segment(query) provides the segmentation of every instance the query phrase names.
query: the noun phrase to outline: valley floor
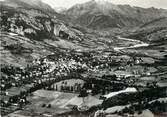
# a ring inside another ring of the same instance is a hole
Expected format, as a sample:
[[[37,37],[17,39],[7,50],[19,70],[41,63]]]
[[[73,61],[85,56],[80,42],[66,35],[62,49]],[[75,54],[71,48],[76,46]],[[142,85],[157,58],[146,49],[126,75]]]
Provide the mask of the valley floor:
[[[26,65],[26,61],[22,67],[17,66],[7,65],[8,63],[1,64],[1,75],[2,73],[1,82],[2,80],[1,89],[1,107],[3,116],[16,117],[47,116],[65,117],[69,114],[71,117],[80,116],[86,116],[95,117],[101,114],[107,117],[118,116],[126,116],[127,114],[134,115],[137,117],[143,117],[146,112],[152,117],[154,113],[160,113],[164,117],[166,111],[164,107],[167,102],[166,93],[167,72],[166,74],[167,66],[166,59],[167,55],[166,51],[161,47],[155,46],[151,46],[143,42],[119,37],[119,39],[124,41],[135,42],[136,44],[129,47],[116,47],[113,49],[99,49],[95,52],[90,50],[89,52],[81,51],[65,51],[53,54],[51,49],[44,51],[45,57],[41,57],[40,59],[32,59],[31,64]],[[14,57],[18,57],[17,53],[12,53],[8,45],[3,45],[1,48],[1,56],[3,56],[3,61],[16,60]],[[35,54],[40,55],[38,46],[37,48],[32,42],[23,38],[24,50],[31,56],[34,54],[28,52],[28,47],[33,46]],[[10,38],[16,43],[16,37],[10,37],[12,35],[3,37],[6,41]],[[123,91],[127,88],[135,88],[134,92],[129,91],[125,92]],[[50,45],[41,43],[40,48],[46,46],[50,46]],[[10,53],[12,57],[6,56],[6,52]],[[1,44],[5,41],[1,39]],[[10,44],[8,41],[6,44]]]

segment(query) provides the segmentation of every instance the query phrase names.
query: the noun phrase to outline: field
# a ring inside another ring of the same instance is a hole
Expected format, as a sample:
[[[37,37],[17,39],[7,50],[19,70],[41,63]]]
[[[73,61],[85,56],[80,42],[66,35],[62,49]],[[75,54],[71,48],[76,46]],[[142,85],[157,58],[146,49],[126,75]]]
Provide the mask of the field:
[[[36,115],[46,114],[51,115],[61,114],[63,113],[70,112],[72,107],[77,106],[81,106],[83,103],[83,98],[79,97],[78,98],[78,94],[71,93],[67,93],[55,91],[39,90],[35,92],[34,92],[32,96],[29,96],[29,99],[28,99],[31,103],[24,108],[24,112],[22,112],[22,115],[24,115],[28,112],[34,113]],[[85,104],[90,107],[94,105],[97,105],[103,102],[101,101],[97,98],[89,95],[89,96],[84,99],[85,100]],[[48,107],[49,103],[51,106],[52,107]],[[25,111],[25,114],[24,113]]]

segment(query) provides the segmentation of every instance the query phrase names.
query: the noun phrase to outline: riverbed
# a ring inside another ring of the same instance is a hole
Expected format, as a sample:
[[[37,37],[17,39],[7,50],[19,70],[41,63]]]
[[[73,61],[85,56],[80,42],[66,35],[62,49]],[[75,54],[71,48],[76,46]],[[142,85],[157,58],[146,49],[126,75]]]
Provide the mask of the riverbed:
[[[117,39],[126,41],[137,42],[137,44],[127,47],[128,46],[122,47],[114,47],[114,50],[118,51],[119,50],[126,49],[135,48],[142,47],[146,47],[150,45],[146,43],[139,40],[132,39],[128,38],[124,38],[119,36],[117,36]]]

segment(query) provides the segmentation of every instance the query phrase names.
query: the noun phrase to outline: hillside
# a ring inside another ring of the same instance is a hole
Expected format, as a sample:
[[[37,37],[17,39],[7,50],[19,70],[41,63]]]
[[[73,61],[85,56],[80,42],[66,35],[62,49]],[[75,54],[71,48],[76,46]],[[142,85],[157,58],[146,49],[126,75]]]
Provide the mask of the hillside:
[[[62,20],[63,21],[69,21],[69,18],[64,15],[57,13],[52,7],[47,4],[43,2],[40,0],[3,0],[5,1],[0,1],[2,5],[4,5],[15,8],[15,9],[17,8],[22,9],[20,8],[30,10],[32,10],[30,9],[37,10],[44,13],[50,15],[48,16],[53,16],[57,18],[58,19]],[[32,14],[32,11],[31,12]]]
[[[59,50],[64,49],[73,49],[82,48],[83,43],[81,46],[76,43],[84,39],[84,35],[82,32],[67,25],[63,21],[56,17],[58,16],[56,15],[61,16],[57,13],[52,13],[52,16],[49,11],[42,9],[38,8],[34,8],[35,6],[31,8],[24,3],[16,2],[7,5],[5,0],[5,2],[1,2],[1,11],[2,11],[0,15],[1,17],[0,27],[1,35],[1,59],[2,63],[0,64],[12,64],[21,66],[32,61],[33,59],[43,57],[56,52]],[[20,5],[21,3],[20,7],[15,8],[15,5],[19,3]]]
[[[167,43],[167,17],[162,17],[164,18],[160,18],[146,23],[137,28],[137,29],[129,34],[126,35],[129,35],[125,37],[141,40],[149,43],[158,44],[163,44]]]

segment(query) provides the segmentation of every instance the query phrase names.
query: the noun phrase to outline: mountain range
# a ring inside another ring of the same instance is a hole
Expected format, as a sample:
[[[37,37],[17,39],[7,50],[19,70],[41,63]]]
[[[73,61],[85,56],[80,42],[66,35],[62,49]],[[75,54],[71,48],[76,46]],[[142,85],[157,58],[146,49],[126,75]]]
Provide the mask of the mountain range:
[[[114,42],[117,42],[116,37],[118,34],[127,37],[144,41],[152,43],[161,40],[162,42],[166,41],[167,24],[166,19],[167,15],[167,11],[163,9],[150,8],[146,9],[137,7],[132,7],[128,5],[115,5],[109,2],[98,2],[93,0],[83,4],[76,5],[71,8],[58,13],[51,7],[48,4],[44,3],[40,0],[6,0],[0,2],[1,6],[0,22],[1,42],[1,59],[2,63],[12,64],[23,65],[23,63],[28,63],[35,58],[46,56],[55,53],[59,52],[62,50],[77,50],[75,49],[84,50],[95,50],[101,48],[111,48],[118,45]],[[124,28],[126,28],[126,32]]]
[[[147,8],[133,7],[129,5],[115,5],[108,1],[96,0],[92,0],[83,4],[78,4],[67,10],[63,12],[66,15],[72,18],[73,22],[77,23],[84,26],[95,29],[108,28],[122,27],[129,26],[133,26],[142,25],[142,24],[161,17],[167,17],[167,11],[163,9],[157,9],[153,7],[151,8]]]

